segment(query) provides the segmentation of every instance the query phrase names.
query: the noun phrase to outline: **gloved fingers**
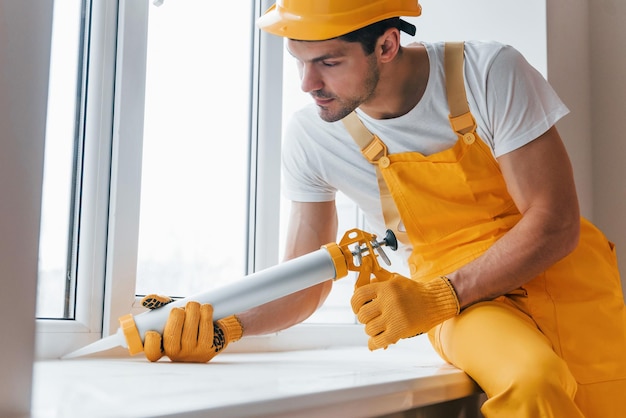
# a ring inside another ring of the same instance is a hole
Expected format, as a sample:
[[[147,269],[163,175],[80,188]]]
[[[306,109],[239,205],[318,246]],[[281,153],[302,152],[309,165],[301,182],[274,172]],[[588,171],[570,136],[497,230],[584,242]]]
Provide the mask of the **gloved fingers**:
[[[158,332],[154,331],[146,331],[144,338],[144,352],[146,357],[149,361],[154,362],[158,361],[163,355],[162,342],[162,337]]]
[[[368,342],[368,346],[371,349],[385,348],[386,349],[389,345],[397,343],[402,337],[400,334],[401,329],[396,328],[392,324],[391,328],[388,323],[384,330],[376,335],[372,335]]]
[[[159,308],[172,302],[174,300],[167,296],[155,294],[148,294],[142,298],[141,303],[142,306],[151,310]]]
[[[354,313],[357,315],[363,306],[377,297],[378,289],[378,285],[374,283],[359,287],[355,290],[351,299],[351,306]]]
[[[371,351],[373,351],[377,349],[381,348],[380,346],[379,348],[373,340],[373,337],[368,339],[368,349]]]
[[[368,347],[371,351],[382,348],[386,349],[389,345],[394,344],[399,341],[401,337],[398,333],[398,329],[387,322],[389,321],[381,316],[371,321],[366,325],[365,330],[370,337],[368,341]]]
[[[171,359],[179,354],[182,348],[181,338],[183,330],[183,326],[185,318],[185,309],[178,307],[176,307],[171,310],[163,332],[163,347],[166,355]]]
[[[397,340],[393,342],[389,342],[384,334],[383,334],[369,338],[368,343],[368,348],[371,352],[372,351],[379,349],[387,349],[388,346],[393,343],[397,342]]]
[[[199,324],[198,345],[200,347],[211,347],[213,344],[214,333],[213,314],[213,306],[209,304],[203,304],[200,308],[200,320]]]
[[[182,331],[181,348],[186,351],[191,350],[197,346],[198,342],[198,335],[200,319],[200,304],[194,301],[190,301],[185,306],[185,314],[184,323]]]
[[[389,333],[386,322],[382,316],[380,315],[365,324],[365,333],[370,337],[368,340],[368,347],[370,351],[382,348],[386,349],[390,342],[388,341],[390,338]]]
[[[364,329],[366,334],[371,337],[375,337],[385,332],[387,327],[385,322],[381,315],[365,323],[365,327]]]
[[[382,310],[379,299],[374,299],[363,305],[358,311],[356,315],[359,322],[366,325],[375,319],[381,317],[382,313]]]

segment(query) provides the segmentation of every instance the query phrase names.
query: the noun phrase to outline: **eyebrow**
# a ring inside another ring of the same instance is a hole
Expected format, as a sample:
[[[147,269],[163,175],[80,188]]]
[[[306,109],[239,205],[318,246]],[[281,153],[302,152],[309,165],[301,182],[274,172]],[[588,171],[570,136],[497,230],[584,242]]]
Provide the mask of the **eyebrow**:
[[[343,57],[346,54],[343,54],[335,52],[336,53],[329,53],[313,58],[309,60],[305,60],[308,62],[312,62],[312,63],[324,61],[330,59],[334,59]],[[288,47],[286,48],[290,55],[296,59],[300,59],[294,55],[290,50]]]

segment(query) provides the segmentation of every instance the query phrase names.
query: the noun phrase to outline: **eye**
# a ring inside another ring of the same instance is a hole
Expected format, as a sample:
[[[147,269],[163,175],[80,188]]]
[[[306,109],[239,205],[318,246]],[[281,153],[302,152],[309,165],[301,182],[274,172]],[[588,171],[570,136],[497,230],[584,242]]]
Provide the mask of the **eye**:
[[[328,61],[322,61],[322,65],[326,67],[334,67],[340,64],[338,63],[340,62]]]

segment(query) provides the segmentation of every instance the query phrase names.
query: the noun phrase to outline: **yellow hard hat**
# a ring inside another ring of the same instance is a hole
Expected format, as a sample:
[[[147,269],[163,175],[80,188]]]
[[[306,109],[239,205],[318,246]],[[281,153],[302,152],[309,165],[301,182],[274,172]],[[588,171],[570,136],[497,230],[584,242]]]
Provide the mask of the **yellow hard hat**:
[[[420,16],[421,8],[417,0],[278,0],[257,21],[259,28],[272,34],[298,40],[307,40],[311,41],[331,39],[348,33],[384,19],[403,16]],[[403,30],[410,31],[411,25],[405,22],[407,26]]]

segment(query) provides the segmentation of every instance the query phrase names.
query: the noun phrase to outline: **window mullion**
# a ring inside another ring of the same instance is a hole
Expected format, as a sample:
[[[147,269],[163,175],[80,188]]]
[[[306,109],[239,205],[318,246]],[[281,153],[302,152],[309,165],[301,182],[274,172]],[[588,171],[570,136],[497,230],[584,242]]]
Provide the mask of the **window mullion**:
[[[252,81],[253,107],[251,113],[251,147],[249,209],[249,227],[248,274],[275,265],[279,260],[280,198],[280,168],[282,112],[282,101],[276,99],[282,97],[282,80],[283,40],[256,29],[254,33],[254,55]],[[273,2],[261,1],[257,13],[263,13]]]
[[[105,336],[115,332],[119,326],[117,319],[131,311],[135,293],[141,186],[142,153],[148,20],[148,1],[121,0],[119,4],[115,83],[111,177],[111,199],[109,209],[109,218],[103,334]]]

